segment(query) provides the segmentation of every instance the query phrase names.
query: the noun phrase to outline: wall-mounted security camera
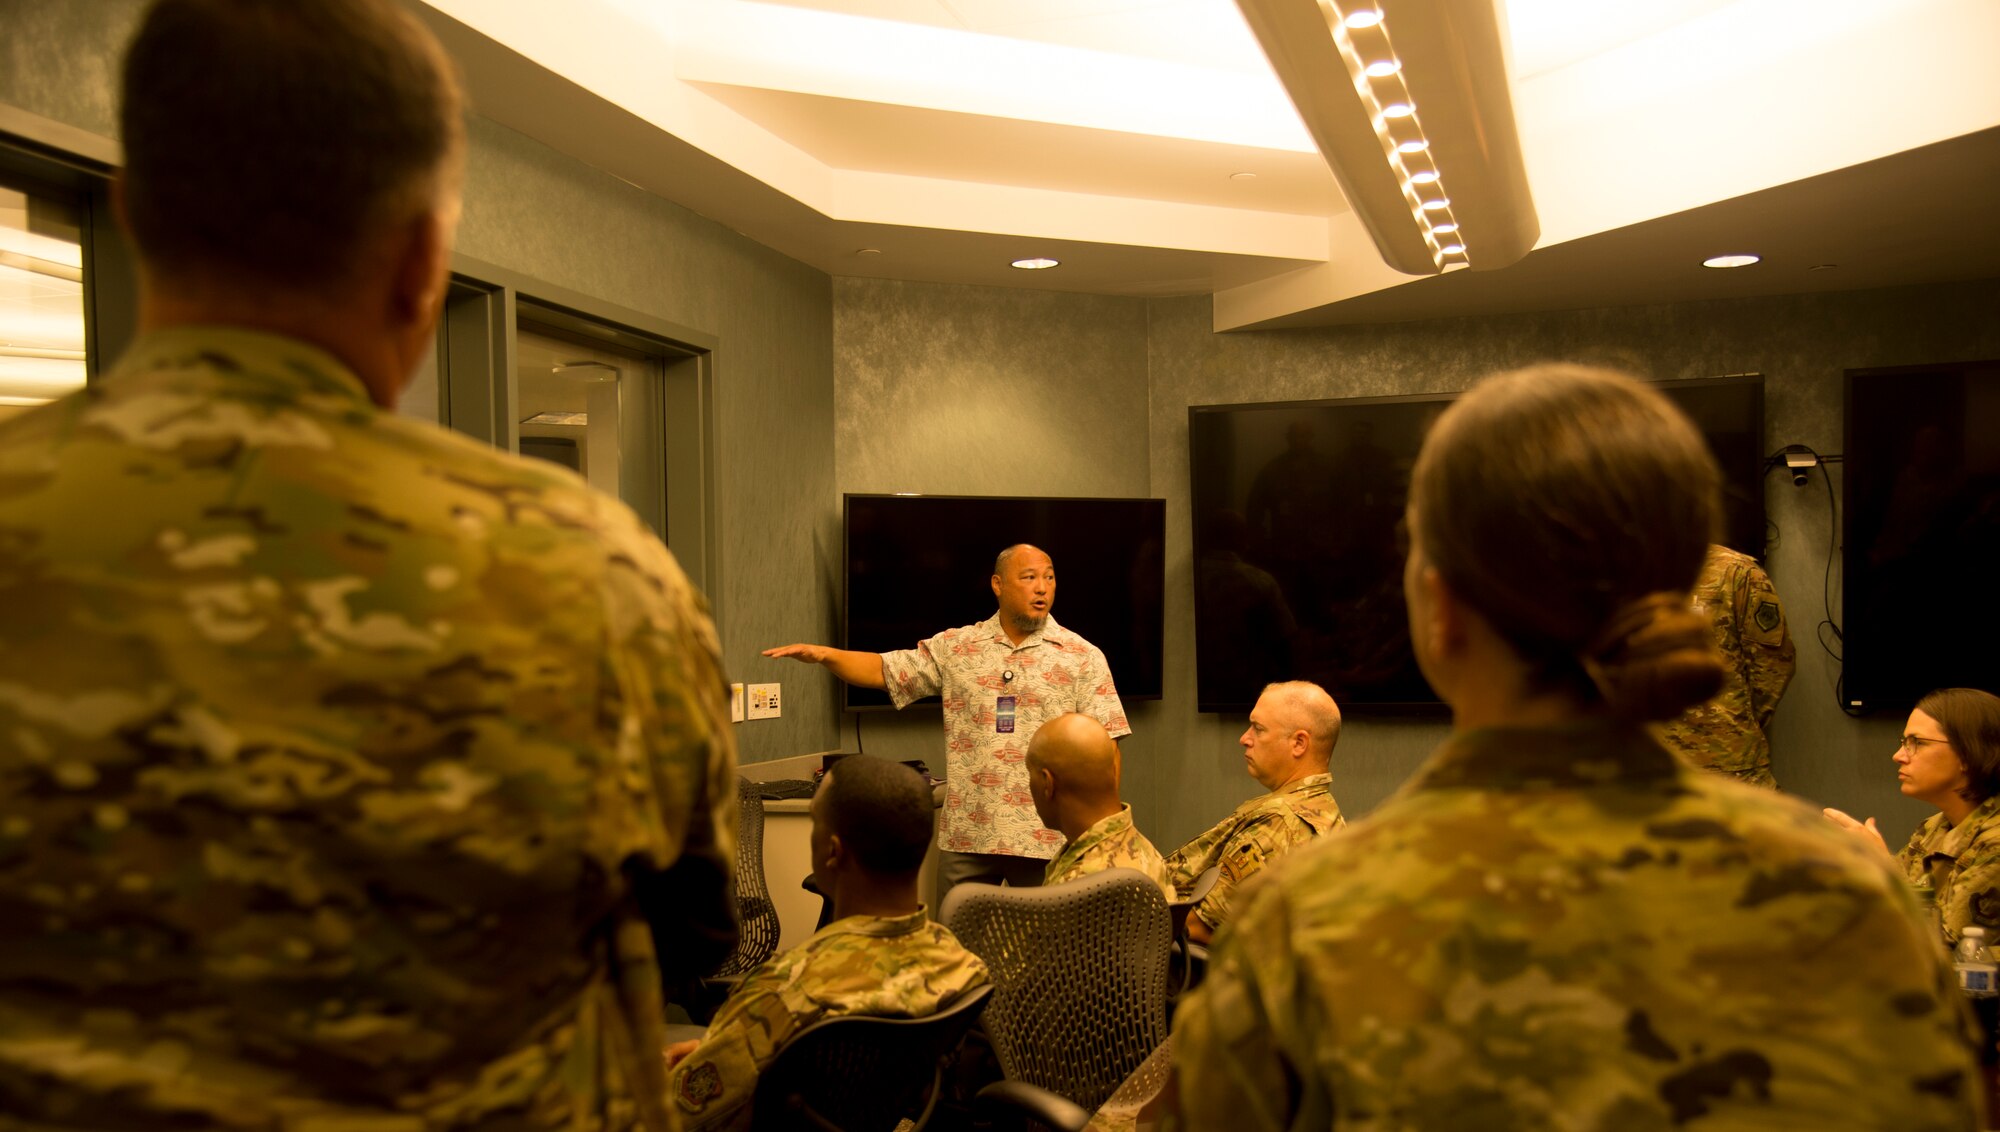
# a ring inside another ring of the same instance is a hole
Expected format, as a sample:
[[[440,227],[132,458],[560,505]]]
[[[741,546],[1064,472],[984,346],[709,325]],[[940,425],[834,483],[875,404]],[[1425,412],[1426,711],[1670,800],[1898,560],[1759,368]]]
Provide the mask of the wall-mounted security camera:
[[[1794,444],[1786,446],[1780,450],[1780,454],[1795,486],[1802,487],[1808,483],[1808,471],[1820,463],[1820,457],[1806,446]]]

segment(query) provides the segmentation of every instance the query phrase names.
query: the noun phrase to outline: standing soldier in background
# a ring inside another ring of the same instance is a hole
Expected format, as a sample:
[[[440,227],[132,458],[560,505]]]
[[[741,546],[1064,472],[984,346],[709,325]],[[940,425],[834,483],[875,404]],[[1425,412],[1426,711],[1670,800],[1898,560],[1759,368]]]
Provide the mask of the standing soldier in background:
[[[1752,784],[1777,789],[1771,765],[1768,731],[1778,703],[1794,674],[1795,650],[1779,598],[1766,572],[1749,556],[1720,545],[1711,545],[1693,595],[1695,609],[1709,618],[1726,673],[1719,694],[1658,728],[1662,744],[1692,765],[1733,776]]]
[[[697,974],[727,950],[734,762],[713,627],[675,561],[627,509],[556,466],[522,459],[389,412],[418,360],[433,349],[462,172],[463,106],[449,60],[396,0],[163,0],[145,13],[123,68],[121,214],[140,255],[139,337],[101,383],[0,424],[0,1125],[33,1129],[668,1130],[660,970]]]

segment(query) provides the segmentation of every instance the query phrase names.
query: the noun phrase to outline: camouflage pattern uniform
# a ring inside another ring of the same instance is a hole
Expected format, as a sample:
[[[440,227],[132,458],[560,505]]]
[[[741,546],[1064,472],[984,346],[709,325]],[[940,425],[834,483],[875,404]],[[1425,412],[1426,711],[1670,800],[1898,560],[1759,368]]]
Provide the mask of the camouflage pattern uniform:
[[[1793,677],[1795,650],[1778,595],[1765,571],[1750,556],[1712,544],[1693,593],[1695,608],[1711,618],[1718,650],[1725,661],[1725,681],[1718,695],[1658,729],[1661,742],[1692,765],[1731,775],[1749,783],[1777,789],[1771,766],[1768,730],[1781,696]]]
[[[292,340],[240,331],[182,329],[146,335],[103,384],[0,424],[0,1115],[0,1128],[239,1128],[392,1132],[488,1127],[673,1128],[661,1057],[661,973],[646,915],[676,878],[706,869],[718,909],[734,843],[733,751],[712,625],[673,559],[627,509],[553,465],[522,460],[372,406],[360,381],[326,353]]]
[[[1168,901],[1176,899],[1174,888],[1167,878],[1166,865],[1156,848],[1133,824],[1130,804],[1122,804],[1119,812],[1098,821],[1065,846],[1046,868],[1043,883],[1052,885],[1079,878],[1110,868],[1134,868],[1159,882]]]
[[[1639,729],[1595,723],[1457,734],[1371,817],[1295,855],[1245,893],[1212,955],[1205,982],[1177,1011],[1173,1049],[1185,1126],[1197,1129],[1462,1129],[1967,1130],[1985,1127],[1969,1017],[1945,958],[1889,864],[1802,804],[1683,766]]]
[[[1245,802],[1223,820],[1166,858],[1168,881],[1183,890],[1212,866],[1221,868],[1215,886],[1191,912],[1213,932],[1228,920],[1230,899],[1235,890],[1276,857],[1312,842],[1321,835],[1343,827],[1345,822],[1330,791],[1331,773],[1308,775],[1264,795]]]
[[[850,916],[831,923],[797,947],[773,958],[747,976],[712,1020],[700,1045],[674,1068],[668,1087],[691,1129],[748,1129],[758,1075],[793,1034],[826,1017],[851,1014],[924,1018],[966,991],[988,983],[985,965],[940,924],[930,921],[924,908],[903,917]]]
[[[2000,938],[2000,795],[1983,801],[1956,827],[1948,826],[1941,812],[1920,825],[1896,859],[1921,901],[1932,906],[1935,922],[1947,946],[1955,946],[1965,926],[1977,924],[1986,928],[1990,938]]]

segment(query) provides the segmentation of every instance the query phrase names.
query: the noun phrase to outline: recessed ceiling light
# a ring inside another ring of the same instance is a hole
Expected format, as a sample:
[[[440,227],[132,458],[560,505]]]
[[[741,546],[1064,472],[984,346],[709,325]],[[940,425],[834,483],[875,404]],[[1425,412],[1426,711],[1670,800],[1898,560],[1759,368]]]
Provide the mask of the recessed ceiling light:
[[[1343,20],[1344,26],[1351,29],[1356,29],[1372,27],[1381,23],[1383,17],[1381,11],[1370,9],[1364,9],[1348,13]]]
[[[1384,77],[1397,73],[1400,69],[1400,62],[1394,59],[1373,61],[1365,67],[1364,73],[1370,77]]]
[[[1837,269],[1838,264],[1830,263],[1823,263],[1810,266],[1807,270],[1815,272],[1826,271]]]
[[[1012,267],[1024,270],[1039,270],[1051,268],[1058,266],[1060,261],[1052,258],[1040,257],[1016,259],[1010,263]]]
[[[1397,147],[1398,152],[1406,154],[1422,152],[1428,149],[1428,141],[1424,139],[1416,139],[1400,142]]]
[[[1229,179],[1236,181],[1247,181],[1256,179],[1258,175],[1254,172],[1243,171],[1230,174]]]
[[[882,254],[880,248],[864,247],[856,250],[854,254],[858,256],[869,256]]]
[[[1412,184],[1428,184],[1436,182],[1439,178],[1439,174],[1435,171],[1429,170],[1416,171],[1409,176]]]
[[[1438,234],[1444,234],[1458,232],[1459,225],[1454,222],[1448,222],[1431,226],[1431,232]]]
[[[1462,255],[1466,250],[1463,244],[1455,243],[1443,246],[1440,250],[1441,254],[1448,255]]]
[[[1449,199],[1445,198],[1438,198],[1436,199],[1426,200],[1422,202],[1422,208],[1427,211],[1437,211],[1449,207]]]
[[[1754,254],[1728,254],[1709,257],[1701,262],[1704,267],[1721,269],[1742,267],[1752,265],[1760,262],[1761,256]]]
[[[1386,119],[1398,119],[1410,116],[1414,111],[1414,107],[1407,103],[1398,102],[1383,107],[1381,114]]]

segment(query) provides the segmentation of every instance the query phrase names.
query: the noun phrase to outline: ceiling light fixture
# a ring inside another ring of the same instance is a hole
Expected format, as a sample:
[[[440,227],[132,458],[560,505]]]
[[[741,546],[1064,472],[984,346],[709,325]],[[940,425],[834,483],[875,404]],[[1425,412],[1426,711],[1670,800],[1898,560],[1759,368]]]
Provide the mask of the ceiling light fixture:
[[[1258,175],[1254,172],[1243,171],[1230,174],[1229,179],[1233,181],[1248,181],[1256,179]]]
[[[1017,269],[1028,270],[1040,270],[1052,268],[1058,266],[1060,261],[1052,258],[1042,257],[1027,258],[1017,259],[1011,262],[1010,266]]]
[[[1755,254],[1740,253],[1712,256],[1702,261],[1702,265],[1707,268],[1724,269],[1743,267],[1755,264],[1761,261],[1761,256]]]
[[[1238,0],[1240,8],[1324,157],[1351,209],[1390,267],[1415,276],[1478,264],[1481,269],[1507,266],[1528,253],[1539,237],[1506,74],[1504,30],[1493,5],[1442,1],[1399,3],[1391,20],[1381,0]],[[1464,223],[1478,238],[1443,238]]]

